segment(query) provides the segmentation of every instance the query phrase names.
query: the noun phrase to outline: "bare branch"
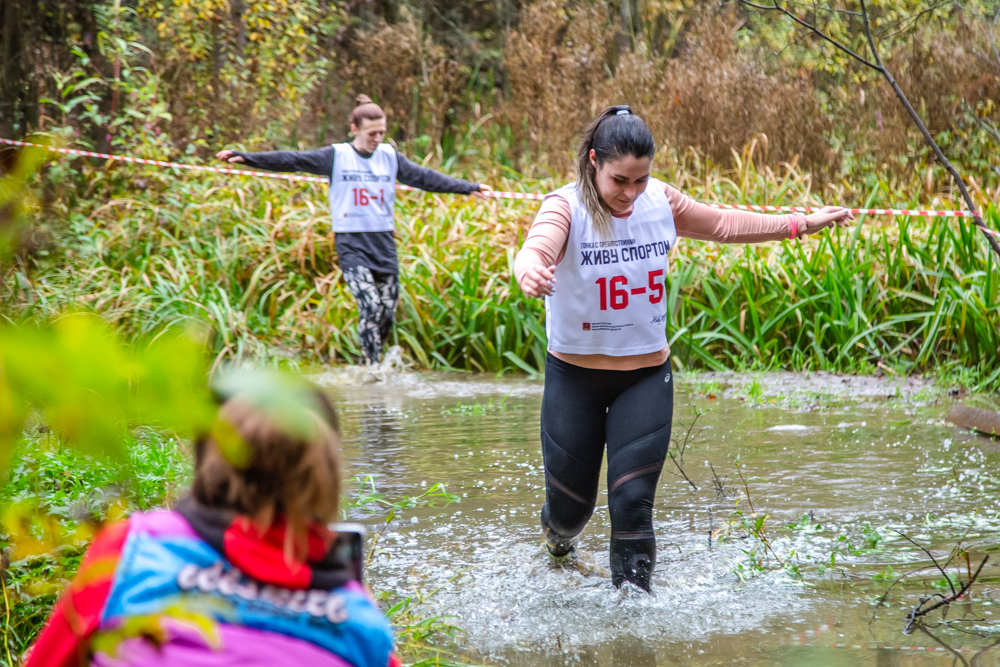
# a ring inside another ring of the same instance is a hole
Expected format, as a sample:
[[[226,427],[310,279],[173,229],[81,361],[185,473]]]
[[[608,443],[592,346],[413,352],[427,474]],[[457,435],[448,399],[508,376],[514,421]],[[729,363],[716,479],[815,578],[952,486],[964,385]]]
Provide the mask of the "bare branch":
[[[713,466],[710,462],[709,465],[713,475],[713,486],[716,493],[717,499],[723,499],[727,498],[726,489],[724,484],[718,476]]]
[[[692,486],[695,491],[700,490],[687,475],[683,468],[683,457],[687,446],[693,439],[691,434],[698,420],[707,411],[701,411],[695,408],[695,417],[688,429],[682,442],[675,447],[676,455],[668,447],[668,455],[674,463],[680,473],[687,482]],[[700,431],[693,437],[696,437],[702,432]]]
[[[879,600],[872,611],[872,615],[869,620],[869,629],[874,622],[878,611],[887,600],[893,588],[907,577],[925,571],[929,569],[933,569],[932,566],[926,566],[903,574],[894,580],[883,595]]]
[[[736,467],[737,472],[740,478],[744,485],[745,490],[748,503],[752,514],[756,515],[755,509],[754,509],[747,482],[741,471],[739,462],[737,462]]]
[[[683,468],[676,458],[673,453],[668,451],[668,455],[675,464],[680,473],[687,482],[692,486],[695,491],[698,491],[699,489],[695,484],[686,474]]]
[[[708,411],[702,411],[695,408],[695,417],[688,429],[682,443],[679,447],[679,455],[682,462],[683,462],[683,455],[689,442],[693,440],[691,433],[701,416],[702,416]],[[696,437],[703,431],[699,431]]]
[[[910,635],[913,626],[918,619],[939,608],[947,605],[961,598],[971,587],[976,581],[986,563],[989,559],[989,555],[985,556],[970,580],[961,586],[960,590],[955,594],[947,598],[943,598],[936,603],[924,609],[922,605],[932,598],[924,598],[906,617],[907,622],[903,632]]]
[[[884,65],[879,55],[871,29],[865,0],[859,0],[865,35],[874,61],[866,59],[813,25],[798,17],[781,5],[778,0],[772,0],[772,5],[759,5],[748,0],[739,0],[744,4],[765,11],[776,11],[786,16],[865,65],[879,72],[887,81],[937,159],[944,167],[956,184],[966,205],[973,213],[973,223],[979,227],[996,256],[1000,259],[1000,243],[991,234],[978,211],[975,203],[962,177],[946,157],[903,91],[892,75]]]
[[[773,5],[769,6],[756,4],[748,0],[740,0],[740,2],[754,8],[766,11],[777,11],[793,20],[793,21],[809,30],[841,51],[869,67],[877,70],[881,68],[857,53],[845,45],[834,39],[813,25],[800,18],[779,3],[778,0],[773,0]]]
[[[933,562],[935,567],[942,575],[948,583],[953,595],[955,594],[955,589],[946,571],[938,562],[929,550],[899,531],[895,531],[899,535],[925,553],[929,559]],[[945,567],[952,562],[950,558]]]
[[[918,629],[924,634],[932,639],[940,646],[951,653],[967,667],[969,663],[965,659],[960,653],[931,633],[929,630],[922,626],[918,626]]]

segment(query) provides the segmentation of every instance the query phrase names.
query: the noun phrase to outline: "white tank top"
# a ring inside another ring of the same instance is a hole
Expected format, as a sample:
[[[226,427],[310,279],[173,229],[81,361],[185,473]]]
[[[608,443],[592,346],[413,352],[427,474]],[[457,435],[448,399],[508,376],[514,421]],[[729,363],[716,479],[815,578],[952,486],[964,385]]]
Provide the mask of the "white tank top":
[[[555,270],[556,294],[546,297],[546,326],[549,350],[574,354],[600,354],[614,356],[640,355],[660,351],[666,346],[666,302],[665,277],[668,266],[668,253],[677,240],[672,211],[661,181],[650,179],[645,190],[635,202],[632,214],[626,219],[612,218],[613,235],[605,240],[594,227],[591,217],[578,196],[576,184],[569,184],[547,195],[561,196],[570,203],[571,223],[564,257]]]
[[[380,144],[370,158],[359,156],[350,143],[334,144],[335,156],[329,191],[329,198],[332,220],[332,232],[367,232],[392,231],[394,227],[393,215],[396,177],[398,167],[395,149],[389,144]]]

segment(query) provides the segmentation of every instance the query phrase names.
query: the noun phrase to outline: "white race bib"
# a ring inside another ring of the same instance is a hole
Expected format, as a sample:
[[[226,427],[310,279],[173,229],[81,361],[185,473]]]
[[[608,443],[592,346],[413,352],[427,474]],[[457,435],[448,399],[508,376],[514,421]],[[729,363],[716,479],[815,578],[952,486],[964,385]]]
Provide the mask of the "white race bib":
[[[332,221],[332,231],[337,232],[365,232],[392,231],[394,227],[393,213],[395,193],[395,184],[398,166],[395,149],[384,143],[379,145],[370,158],[359,156],[350,143],[334,144],[336,150],[329,192],[329,198]]]
[[[571,223],[564,259],[556,267],[556,294],[546,297],[546,325],[549,350],[574,354],[600,354],[614,356],[628,356],[658,352],[666,347],[666,298],[665,277],[668,266],[668,253],[676,242],[676,232],[671,208],[662,182],[650,178],[644,193],[637,198],[631,215],[625,219],[612,218],[613,235],[605,240],[594,228],[591,217],[580,200],[575,183],[565,186],[548,195],[562,197],[570,203]]]

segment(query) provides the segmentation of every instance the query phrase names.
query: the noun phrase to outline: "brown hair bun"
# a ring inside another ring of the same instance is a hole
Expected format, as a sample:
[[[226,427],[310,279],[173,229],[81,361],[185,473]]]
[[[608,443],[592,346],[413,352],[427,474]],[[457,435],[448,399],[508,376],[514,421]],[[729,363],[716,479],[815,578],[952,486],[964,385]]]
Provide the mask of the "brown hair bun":
[[[376,120],[386,118],[386,114],[379,105],[375,104],[370,97],[364,94],[358,94],[355,99],[355,106],[351,114],[350,119],[351,124],[360,128],[365,120]]]

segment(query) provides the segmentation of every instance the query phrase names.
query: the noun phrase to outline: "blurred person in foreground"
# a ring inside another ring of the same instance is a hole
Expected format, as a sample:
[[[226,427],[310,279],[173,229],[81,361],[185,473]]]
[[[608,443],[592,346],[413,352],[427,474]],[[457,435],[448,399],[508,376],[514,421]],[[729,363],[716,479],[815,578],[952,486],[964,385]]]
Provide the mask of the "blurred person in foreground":
[[[133,513],[127,520],[104,527],[91,545],[80,568],[27,657],[26,667],[188,667],[302,665],[313,667],[398,667],[390,626],[350,563],[344,562],[336,533],[327,524],[337,518],[340,493],[339,431],[337,414],[326,397],[315,388],[272,376],[233,378],[220,392],[222,398],[215,422],[195,443],[195,477],[190,493],[169,510]]]

